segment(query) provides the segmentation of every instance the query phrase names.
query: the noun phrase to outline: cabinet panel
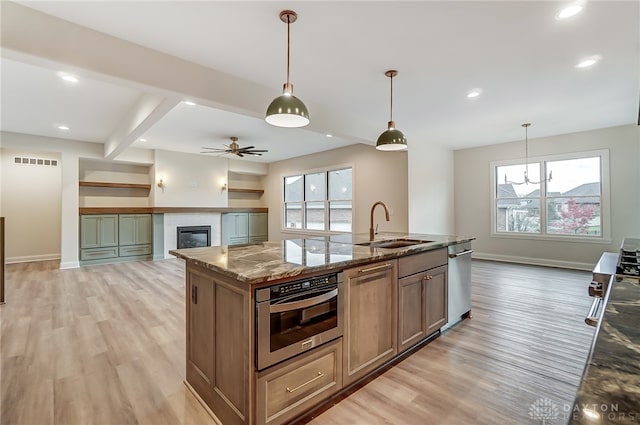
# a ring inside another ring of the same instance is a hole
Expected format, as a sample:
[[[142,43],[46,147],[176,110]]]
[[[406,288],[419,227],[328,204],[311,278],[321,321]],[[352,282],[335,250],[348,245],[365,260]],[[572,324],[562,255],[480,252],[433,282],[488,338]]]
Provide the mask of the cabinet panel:
[[[447,266],[434,269],[429,271],[430,278],[426,282],[426,295],[427,335],[436,331],[446,324],[448,320],[447,277]]]
[[[119,219],[119,245],[123,246],[130,245],[139,245],[152,243],[152,229],[151,214],[120,214]]]
[[[134,245],[120,246],[118,249],[118,255],[121,257],[127,256],[131,256],[150,255],[152,252],[152,245],[147,244],[145,245]]]
[[[102,215],[101,218],[100,230],[101,232],[101,247],[114,246],[118,245],[118,215]]]
[[[119,217],[119,245],[123,246],[136,244],[136,239],[135,235],[136,231],[136,215],[122,215],[122,213]]]
[[[249,237],[259,237],[261,236],[265,238],[264,240],[266,240],[268,233],[268,214],[264,213],[249,213],[248,219],[249,231]]]
[[[211,279],[195,273],[189,273],[187,290],[188,312],[187,361],[206,383],[211,386],[214,381],[214,302],[214,285]]]
[[[397,278],[396,259],[391,261],[375,263],[356,268],[349,269],[344,272],[345,286],[345,334],[343,360],[343,381],[345,386],[358,379],[393,357],[396,353],[397,308],[396,293]]]
[[[151,244],[153,237],[152,222],[152,218],[150,214],[141,214],[136,216],[136,244]]]
[[[118,216],[114,214],[112,215],[82,215],[80,219],[80,248],[93,248],[118,246]]]
[[[100,216],[88,216],[84,215],[86,216],[81,216],[81,226],[80,233],[81,239],[80,248],[96,248],[100,247]]]
[[[84,261],[89,260],[96,260],[113,258],[118,256],[118,247],[103,247],[99,248],[80,249],[80,260]]]
[[[400,278],[424,271],[436,267],[448,264],[448,257],[446,247],[441,249],[433,250],[404,257],[398,258],[398,275]]]
[[[258,375],[256,409],[257,423],[264,424],[282,424],[322,401],[342,388],[342,341],[338,339],[297,357],[290,361],[266,370]]]
[[[424,280],[426,276],[425,272],[403,278],[398,280],[398,351],[401,352],[417,343],[426,336],[426,321]]]

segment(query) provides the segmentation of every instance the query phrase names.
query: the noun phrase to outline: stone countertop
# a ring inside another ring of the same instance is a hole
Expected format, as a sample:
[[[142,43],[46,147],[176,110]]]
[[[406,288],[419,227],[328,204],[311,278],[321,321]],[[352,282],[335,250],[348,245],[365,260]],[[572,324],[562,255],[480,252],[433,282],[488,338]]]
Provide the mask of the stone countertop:
[[[585,368],[572,411],[569,415],[568,425],[618,424],[640,424],[640,279],[635,277],[627,277],[613,276],[605,297],[606,306],[603,316],[597,328],[587,364]]]
[[[365,234],[356,234],[310,237],[272,241],[248,245],[218,246],[170,250],[170,254],[217,272],[244,283],[255,284],[274,281],[306,274],[347,268],[360,264],[384,260],[436,249],[459,243],[470,241],[476,238],[447,235],[435,235],[408,233],[383,233],[376,235],[375,241],[402,238],[423,240],[428,242],[407,247],[395,248],[378,248],[367,246],[360,246],[355,244],[369,242],[369,236]]]

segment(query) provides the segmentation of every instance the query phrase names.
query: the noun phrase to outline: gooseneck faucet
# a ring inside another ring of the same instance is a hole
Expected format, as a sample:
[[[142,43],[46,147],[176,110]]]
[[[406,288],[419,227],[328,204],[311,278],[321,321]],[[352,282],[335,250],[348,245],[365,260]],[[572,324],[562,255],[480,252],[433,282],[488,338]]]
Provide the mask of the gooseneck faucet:
[[[389,211],[386,205],[382,201],[378,201],[373,204],[371,208],[370,219],[370,227],[369,231],[370,241],[374,240],[375,231],[374,233],[374,212],[376,205],[380,205],[384,208],[386,221],[390,221],[389,215]]]

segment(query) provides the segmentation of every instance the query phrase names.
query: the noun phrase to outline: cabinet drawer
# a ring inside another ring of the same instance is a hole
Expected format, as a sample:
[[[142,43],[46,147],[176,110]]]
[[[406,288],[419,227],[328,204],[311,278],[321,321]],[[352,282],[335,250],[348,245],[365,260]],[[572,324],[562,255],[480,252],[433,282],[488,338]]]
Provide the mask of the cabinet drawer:
[[[104,248],[81,249],[80,254],[80,260],[96,260],[100,259],[113,258],[118,256],[118,247],[106,247]]]
[[[398,261],[398,277],[400,278],[435,267],[448,264],[447,248],[443,248],[399,258]]]
[[[152,252],[152,246],[149,244],[145,245],[141,245],[121,246],[119,248],[119,257],[129,256],[150,255]]]
[[[342,373],[341,369],[342,349],[342,338],[281,364],[266,370],[258,375],[257,386],[257,423],[262,424],[278,424],[285,423],[312,407],[336,392],[342,387]]]

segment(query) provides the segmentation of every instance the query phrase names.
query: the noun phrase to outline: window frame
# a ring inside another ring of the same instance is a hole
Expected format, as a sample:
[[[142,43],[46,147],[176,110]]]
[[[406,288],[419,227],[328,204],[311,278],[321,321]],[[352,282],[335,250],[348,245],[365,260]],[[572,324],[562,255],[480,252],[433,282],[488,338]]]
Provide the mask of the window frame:
[[[547,187],[546,182],[540,182],[540,194],[537,198],[540,202],[540,233],[504,232],[497,230],[497,207],[499,178],[496,174],[498,166],[525,165],[525,158],[491,161],[489,166],[491,189],[491,209],[490,214],[491,226],[490,237],[503,238],[577,242],[600,243],[612,243],[611,231],[610,194],[610,160],[608,148],[595,150],[529,157],[528,164],[540,163],[540,176],[530,178],[537,180],[543,175],[547,175],[547,162],[570,160],[600,157],[600,208],[601,232],[600,236],[580,235],[572,235],[547,233],[547,195],[546,191]],[[549,198],[557,198],[555,195]]]
[[[328,167],[309,169],[303,171],[289,172],[281,174],[280,178],[281,190],[281,202],[280,221],[281,233],[322,235],[332,235],[349,234],[353,232],[355,209],[355,196],[354,180],[355,166],[352,164],[341,164]],[[351,231],[346,231],[330,230],[330,218],[329,179],[329,172],[344,170],[349,168],[352,174],[351,179]],[[323,173],[324,175],[325,194],[323,202],[324,206],[324,230],[306,228],[306,208],[307,202],[321,202],[319,201],[307,201],[305,196],[306,186],[306,175],[314,174]],[[285,178],[300,176],[302,180],[302,186],[303,190],[302,197],[302,201],[285,203]],[[286,205],[293,203],[299,204],[301,208],[301,222],[303,227],[299,228],[291,228],[285,226],[286,210]]]

